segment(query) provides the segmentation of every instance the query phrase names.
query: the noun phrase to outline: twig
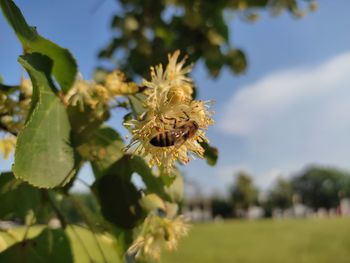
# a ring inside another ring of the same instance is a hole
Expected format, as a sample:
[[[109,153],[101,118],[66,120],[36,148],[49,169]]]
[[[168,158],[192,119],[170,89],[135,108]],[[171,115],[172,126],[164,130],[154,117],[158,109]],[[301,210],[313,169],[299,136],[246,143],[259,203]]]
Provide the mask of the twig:
[[[46,198],[56,214],[61,224],[62,228],[66,228],[67,224],[67,223],[64,216],[56,205],[54,201],[51,198],[47,190],[43,190],[43,193]]]
[[[75,180],[77,180],[83,184],[85,186],[90,189],[91,189],[90,185],[86,182],[80,178],[78,176],[77,179]]]
[[[33,214],[32,216],[29,223],[26,225],[26,227],[22,240],[22,242],[26,240],[29,233],[29,231],[34,222],[35,218],[35,217]]]

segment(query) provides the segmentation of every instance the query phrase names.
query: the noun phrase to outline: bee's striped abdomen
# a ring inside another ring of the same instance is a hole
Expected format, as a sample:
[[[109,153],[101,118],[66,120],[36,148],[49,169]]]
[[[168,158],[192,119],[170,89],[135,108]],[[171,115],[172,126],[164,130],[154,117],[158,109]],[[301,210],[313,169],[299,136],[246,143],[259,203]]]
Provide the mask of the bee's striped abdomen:
[[[171,134],[170,132],[163,132],[165,133],[160,133],[158,134],[150,140],[150,143],[155,146],[160,147],[166,147],[173,146],[175,143],[175,139]]]
[[[150,144],[157,147],[165,147],[176,146],[178,147],[182,145],[185,141],[194,136],[198,129],[198,125],[195,121],[191,121],[191,122],[186,123],[177,128],[156,134],[150,141]]]

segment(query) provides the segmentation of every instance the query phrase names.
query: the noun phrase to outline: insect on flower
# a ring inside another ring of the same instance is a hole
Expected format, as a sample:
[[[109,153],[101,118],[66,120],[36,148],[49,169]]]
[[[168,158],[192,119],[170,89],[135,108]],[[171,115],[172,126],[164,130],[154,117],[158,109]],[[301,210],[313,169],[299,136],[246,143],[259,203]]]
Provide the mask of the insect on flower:
[[[142,156],[148,163],[150,167],[156,166],[162,169],[166,174],[170,174],[177,160],[184,165],[197,156],[202,158],[204,154],[204,149],[200,142],[209,142],[205,133],[209,126],[213,124],[212,113],[209,109],[210,101],[195,100],[192,98],[193,90],[193,81],[186,75],[191,71],[191,66],[184,66],[185,59],[177,62],[180,52],[176,51],[173,55],[169,55],[169,62],[164,71],[162,64],[151,68],[151,81],[144,80],[142,85],[146,87],[144,93],[146,96],[143,105],[145,113],[125,123],[125,126],[130,127],[132,137],[126,149],[130,153]]]
[[[199,128],[199,126],[196,121],[190,120],[189,116],[184,112],[184,113],[187,117],[187,119],[185,123],[178,127],[176,127],[176,120],[174,117],[174,129],[162,132],[159,133],[150,140],[150,144],[157,147],[158,147],[181,146],[185,141],[189,139],[194,137]]]

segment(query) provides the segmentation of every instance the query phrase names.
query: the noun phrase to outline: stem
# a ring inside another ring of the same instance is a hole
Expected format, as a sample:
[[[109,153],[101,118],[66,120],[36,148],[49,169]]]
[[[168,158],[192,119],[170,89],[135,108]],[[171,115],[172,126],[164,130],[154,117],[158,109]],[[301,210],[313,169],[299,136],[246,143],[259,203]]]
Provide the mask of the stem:
[[[47,190],[43,190],[43,193],[45,197],[48,201],[58,218],[60,222],[63,229],[65,229],[67,225],[67,223],[64,216],[56,205],[54,201],[51,198]]]
[[[26,225],[26,227],[22,240],[22,242],[26,240],[29,232],[30,227],[33,225],[35,218],[35,217],[33,214],[32,216],[29,223]]]
[[[80,178],[78,177],[77,176],[77,180],[80,182],[89,189],[91,189],[90,185],[86,182]]]

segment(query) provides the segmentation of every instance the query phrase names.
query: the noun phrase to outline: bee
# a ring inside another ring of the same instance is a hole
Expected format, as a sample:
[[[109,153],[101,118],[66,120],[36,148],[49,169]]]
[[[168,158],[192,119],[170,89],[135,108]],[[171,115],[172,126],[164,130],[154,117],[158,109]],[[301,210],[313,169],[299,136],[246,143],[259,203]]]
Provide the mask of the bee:
[[[186,122],[178,127],[175,127],[176,126],[176,122],[175,122],[174,129],[158,133],[150,140],[150,144],[157,147],[162,147],[179,146],[185,142],[187,140],[191,138],[195,135],[199,128],[198,123],[192,120],[187,120]]]

